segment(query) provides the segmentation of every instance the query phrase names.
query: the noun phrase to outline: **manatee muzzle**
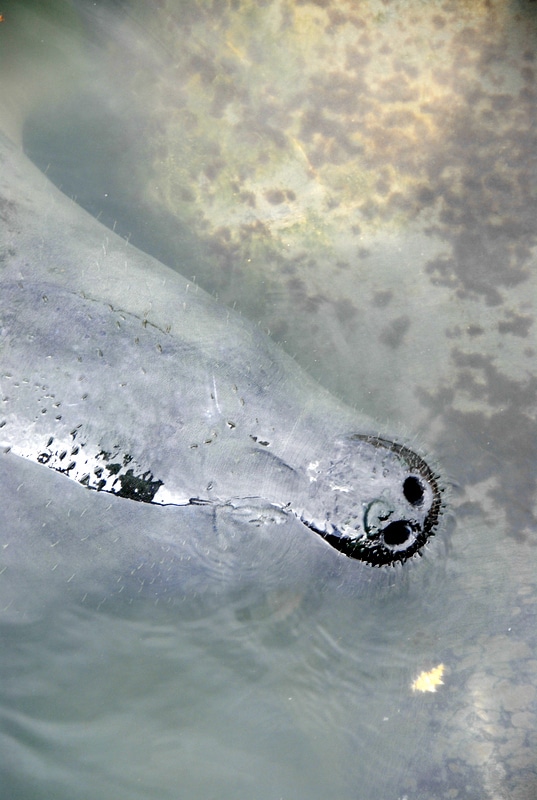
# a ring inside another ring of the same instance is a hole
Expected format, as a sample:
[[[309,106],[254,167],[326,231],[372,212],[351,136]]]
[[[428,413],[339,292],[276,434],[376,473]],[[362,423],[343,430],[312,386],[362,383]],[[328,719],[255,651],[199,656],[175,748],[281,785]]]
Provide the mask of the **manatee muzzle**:
[[[355,434],[342,440],[336,458],[328,465],[322,465],[329,481],[318,489],[326,503],[329,487],[333,491],[330,509],[325,518],[308,518],[307,512],[301,514],[302,521],[332,546],[347,556],[378,566],[403,562],[417,554],[436,530],[442,509],[442,489],[437,476],[423,458],[407,447],[379,437]]]

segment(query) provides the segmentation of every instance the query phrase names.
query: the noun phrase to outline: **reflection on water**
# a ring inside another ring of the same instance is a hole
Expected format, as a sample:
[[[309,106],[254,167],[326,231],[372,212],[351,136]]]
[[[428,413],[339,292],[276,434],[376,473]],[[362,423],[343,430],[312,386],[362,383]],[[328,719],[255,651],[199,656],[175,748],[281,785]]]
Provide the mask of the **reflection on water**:
[[[532,798],[537,791],[536,720],[535,389],[535,11],[531,2],[444,3],[281,3],[159,3],[103,3],[69,17],[67,34],[57,20],[31,23],[55,39],[55,58],[72,66],[74,92],[24,109],[24,145],[47,173],[111,226],[250,315],[264,326],[330,389],[432,450],[453,482],[451,504],[457,527],[432,543],[422,560],[364,585],[355,564],[296,562],[282,578],[280,565],[267,563],[262,586],[231,581],[207,601],[201,576],[183,588],[182,603],[139,598],[126,607],[111,599],[97,610],[71,593],[34,617],[15,616],[2,625],[2,775],[10,797],[367,798]],[[433,694],[413,694],[409,687],[418,673],[445,664],[444,684]],[[51,525],[66,525],[53,506],[45,510],[46,484],[36,505]],[[31,493],[12,517],[24,528],[24,508],[32,508]],[[21,572],[30,593],[35,575]],[[11,112],[25,99],[13,92]],[[36,46],[26,27],[27,54]]]

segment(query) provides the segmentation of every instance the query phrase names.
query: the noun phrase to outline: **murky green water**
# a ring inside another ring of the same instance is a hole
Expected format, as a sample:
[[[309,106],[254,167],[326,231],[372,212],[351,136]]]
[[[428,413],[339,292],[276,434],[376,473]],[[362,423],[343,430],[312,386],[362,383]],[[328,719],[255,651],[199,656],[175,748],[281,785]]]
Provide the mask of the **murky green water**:
[[[230,569],[214,564],[210,541],[188,550],[188,568],[169,560],[168,579],[139,594],[129,582],[128,534],[155,533],[154,508],[126,517],[122,509],[81,516],[84,504],[60,476],[11,465],[1,484],[13,499],[3,525],[19,531],[23,550],[39,508],[44,525],[69,534],[76,545],[62,552],[57,570],[39,572],[46,550],[19,564],[1,601],[0,784],[7,798],[305,798],[533,798],[537,790],[536,727],[537,627],[535,491],[535,313],[536,179],[535,12],[530,2],[459,3],[371,2],[358,6],[341,3],[171,3],[148,9],[136,2],[74,7],[64,23],[26,17],[24,34],[7,26],[18,16],[10,3],[0,28],[9,75],[8,108],[21,110],[24,147],[45,171],[105,222],[259,322],[327,387],[432,453],[451,488],[449,518],[422,558],[395,571],[370,573],[301,537],[291,548],[281,531],[260,551],[238,548]],[[104,557],[79,545],[94,531],[122,531],[112,554],[121,564],[111,578]],[[57,79],[26,105],[33,64],[43,63],[40,40]],[[412,692],[413,679],[442,663],[446,669],[435,693]],[[150,548],[145,564],[163,559]],[[174,521],[160,519],[164,535]]]

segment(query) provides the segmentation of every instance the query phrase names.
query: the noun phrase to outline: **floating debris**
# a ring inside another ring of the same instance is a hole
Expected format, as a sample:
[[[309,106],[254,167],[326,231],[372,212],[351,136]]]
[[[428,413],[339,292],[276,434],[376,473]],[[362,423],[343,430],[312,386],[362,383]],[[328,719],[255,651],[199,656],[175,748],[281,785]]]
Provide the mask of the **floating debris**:
[[[428,692],[436,692],[436,687],[444,683],[442,679],[445,669],[444,664],[440,664],[429,671],[422,671],[414,681],[411,686],[413,691]]]

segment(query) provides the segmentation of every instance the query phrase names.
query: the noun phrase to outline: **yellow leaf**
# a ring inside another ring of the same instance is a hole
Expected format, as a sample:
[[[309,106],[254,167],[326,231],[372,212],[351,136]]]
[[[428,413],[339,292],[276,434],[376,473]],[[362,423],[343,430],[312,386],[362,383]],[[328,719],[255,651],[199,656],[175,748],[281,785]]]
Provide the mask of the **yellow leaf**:
[[[442,676],[443,676],[445,668],[443,664],[440,664],[429,671],[422,671],[413,682],[411,687],[413,691],[428,692],[435,692],[438,685],[443,684]]]

